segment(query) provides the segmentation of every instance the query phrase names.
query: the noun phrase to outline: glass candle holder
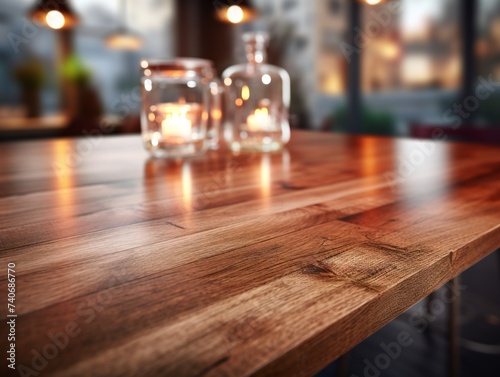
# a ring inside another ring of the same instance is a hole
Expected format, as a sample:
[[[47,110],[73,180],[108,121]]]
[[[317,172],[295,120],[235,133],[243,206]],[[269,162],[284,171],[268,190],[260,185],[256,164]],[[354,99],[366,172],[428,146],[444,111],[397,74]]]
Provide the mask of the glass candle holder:
[[[153,61],[142,61],[141,66],[143,70],[142,87],[141,122],[143,145],[154,155],[160,157],[180,157],[196,155],[204,152],[208,148],[217,148],[220,125],[222,115],[221,104],[221,86],[215,78],[213,65],[209,60],[185,58],[178,58],[169,60]]]
[[[268,34],[260,32],[252,32],[243,35],[247,54],[247,63],[230,67],[224,71],[223,77],[226,93],[226,118],[225,139],[233,151],[249,150],[260,151],[272,151],[281,149],[290,139],[290,128],[288,120],[288,111],[290,103],[290,77],[284,69],[266,64],[266,47],[268,40]]]

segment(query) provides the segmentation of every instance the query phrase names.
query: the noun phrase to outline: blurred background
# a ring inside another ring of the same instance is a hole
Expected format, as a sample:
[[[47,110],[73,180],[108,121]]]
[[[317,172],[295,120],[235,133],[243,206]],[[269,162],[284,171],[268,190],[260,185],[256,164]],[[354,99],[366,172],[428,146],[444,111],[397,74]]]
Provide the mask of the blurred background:
[[[450,139],[490,142],[500,142],[500,48],[500,0],[194,0],[0,0],[0,140],[62,136],[80,136],[97,129],[104,120],[113,133],[139,133],[139,87],[141,59],[186,56],[206,58],[214,61],[219,73],[231,65],[245,60],[240,35],[246,30],[267,30],[271,35],[269,62],[287,68],[292,78],[291,124],[295,128],[343,132],[435,138],[445,136]]]

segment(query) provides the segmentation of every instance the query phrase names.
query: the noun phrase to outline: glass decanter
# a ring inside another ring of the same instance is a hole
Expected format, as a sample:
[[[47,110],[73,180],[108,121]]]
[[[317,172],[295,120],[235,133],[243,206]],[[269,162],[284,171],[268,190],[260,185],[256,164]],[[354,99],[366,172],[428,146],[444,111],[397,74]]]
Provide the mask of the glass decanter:
[[[227,91],[226,122],[224,134],[226,140],[232,150],[237,152],[242,150],[261,151],[272,151],[281,149],[290,139],[290,128],[288,120],[288,111],[290,103],[290,76],[284,69],[266,63],[267,56],[266,49],[269,37],[267,33],[259,32],[251,32],[243,34],[243,40],[246,46],[247,63],[230,67],[223,72],[223,80]]]

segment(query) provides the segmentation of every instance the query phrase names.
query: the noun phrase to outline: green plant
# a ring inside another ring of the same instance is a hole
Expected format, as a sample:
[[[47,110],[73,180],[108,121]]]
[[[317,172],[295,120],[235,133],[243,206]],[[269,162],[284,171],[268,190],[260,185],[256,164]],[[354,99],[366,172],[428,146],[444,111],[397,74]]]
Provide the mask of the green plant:
[[[395,127],[396,123],[394,118],[389,112],[378,111],[365,107],[363,107],[361,111],[361,123],[360,131],[365,134],[382,135],[393,135],[395,132]],[[333,115],[333,119],[332,130],[340,132],[348,132],[348,108],[344,106],[336,110]]]
[[[62,66],[62,70],[61,72],[63,79],[67,81],[75,84],[79,86],[86,86],[90,82],[91,78],[91,71],[85,67],[82,61],[78,56],[72,55],[66,59]]]

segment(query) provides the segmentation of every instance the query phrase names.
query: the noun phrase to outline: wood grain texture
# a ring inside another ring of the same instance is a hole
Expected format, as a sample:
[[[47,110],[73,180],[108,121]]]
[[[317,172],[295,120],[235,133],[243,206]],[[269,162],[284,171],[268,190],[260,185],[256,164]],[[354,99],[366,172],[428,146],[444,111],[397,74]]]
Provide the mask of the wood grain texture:
[[[175,161],[150,159],[136,136],[10,143],[0,145],[0,283],[5,287],[7,262],[17,263],[17,363],[33,369],[33,355],[56,346],[57,355],[36,372],[41,376],[311,376],[435,289],[500,246],[500,149],[489,146],[295,132],[287,150],[273,154],[232,154],[224,148],[198,159]],[[6,295],[0,295],[0,307],[6,308]],[[1,322],[2,335],[7,331],[6,321]]]

